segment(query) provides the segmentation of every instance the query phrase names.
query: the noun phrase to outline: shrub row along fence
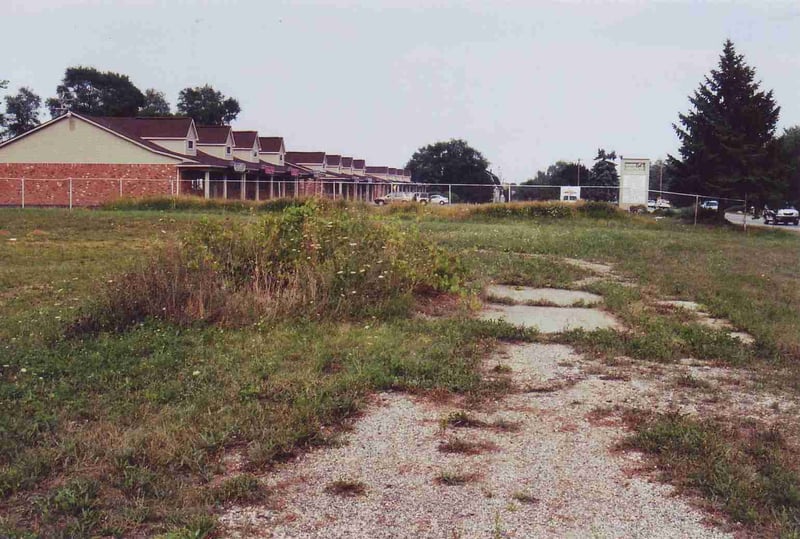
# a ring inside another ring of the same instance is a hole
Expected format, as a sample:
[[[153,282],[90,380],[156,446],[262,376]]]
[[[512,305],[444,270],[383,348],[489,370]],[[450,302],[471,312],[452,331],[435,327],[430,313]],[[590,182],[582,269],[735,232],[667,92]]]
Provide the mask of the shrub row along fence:
[[[184,195],[215,199],[260,201],[281,198],[306,198],[314,196],[333,199],[373,202],[391,192],[408,192],[425,194],[412,198],[427,202],[432,195],[441,195],[445,199],[438,199],[438,203],[486,203],[559,200],[569,202],[584,200],[617,203],[620,191],[618,186],[569,186],[457,184],[394,183],[388,182],[378,183],[361,181],[307,180],[278,181],[268,180],[214,180],[208,187],[199,180],[124,178],[5,178],[0,178],[0,205],[16,207],[37,206],[82,207],[100,206],[121,198],[135,198]],[[720,211],[729,208],[744,209],[747,200],[677,192],[650,190],[648,196],[651,202],[634,209],[642,211],[667,210],[677,208],[700,208],[715,200]]]

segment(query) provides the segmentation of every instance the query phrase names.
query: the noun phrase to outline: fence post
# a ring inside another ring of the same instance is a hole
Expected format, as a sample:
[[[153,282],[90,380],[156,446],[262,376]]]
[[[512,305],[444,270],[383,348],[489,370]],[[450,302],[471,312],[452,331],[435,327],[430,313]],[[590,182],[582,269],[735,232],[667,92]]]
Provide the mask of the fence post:
[[[452,184],[448,184],[448,204],[452,204],[453,203],[452,196]]]
[[[119,180],[119,196],[122,197],[123,195],[123,181],[121,177]],[[171,190],[171,194],[172,192],[172,179],[170,182]]]
[[[747,194],[745,194],[744,204],[743,221],[743,229],[746,234],[747,231],[747,221],[748,213],[747,198]],[[724,214],[723,217],[724,219]]]
[[[25,180],[23,176],[21,179],[21,208],[25,209]]]
[[[694,213],[694,226],[696,226],[697,222],[699,203],[699,195],[695,195],[696,200],[695,204]]]
[[[69,209],[71,210],[73,206],[73,186],[72,177],[68,178],[69,194]]]

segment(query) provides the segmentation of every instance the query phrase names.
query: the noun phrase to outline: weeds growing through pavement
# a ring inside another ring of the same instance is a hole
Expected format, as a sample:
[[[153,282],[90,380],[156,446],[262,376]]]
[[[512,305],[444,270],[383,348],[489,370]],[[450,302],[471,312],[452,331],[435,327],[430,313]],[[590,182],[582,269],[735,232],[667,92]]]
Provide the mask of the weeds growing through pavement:
[[[733,521],[742,523],[756,536],[796,537],[800,532],[800,480],[797,464],[797,449],[787,444],[778,425],[765,427],[749,422],[721,423],[711,419],[697,419],[674,413],[656,414],[635,410],[624,414],[625,421],[634,431],[623,446],[642,451],[653,456],[665,480],[681,488],[699,493],[713,505],[726,513]]]
[[[330,483],[325,487],[325,491],[331,494],[347,497],[352,497],[365,496],[367,489],[366,484],[360,481],[345,479],[340,479]]]
[[[433,479],[436,483],[447,486],[462,486],[468,483],[476,481],[478,479],[478,475],[473,473],[465,473],[454,471],[442,471]]]

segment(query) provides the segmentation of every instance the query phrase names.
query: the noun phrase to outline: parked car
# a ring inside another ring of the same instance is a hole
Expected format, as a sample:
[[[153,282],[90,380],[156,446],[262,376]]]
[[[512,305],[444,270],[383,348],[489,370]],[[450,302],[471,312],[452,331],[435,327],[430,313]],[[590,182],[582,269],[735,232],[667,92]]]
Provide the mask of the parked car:
[[[433,194],[435,195],[431,195],[429,200],[431,204],[435,204],[444,205],[449,204],[449,200],[448,197],[438,194]]]
[[[789,204],[785,204],[783,207],[777,210],[765,209],[763,213],[764,224],[768,224],[777,225],[783,223],[788,224],[792,224],[796,226],[800,223],[800,212],[793,206]]]
[[[652,212],[655,211],[656,207],[656,201],[651,199],[647,201],[647,210],[648,212]]]
[[[718,211],[719,209],[719,205],[718,201],[714,200],[705,200],[707,201],[703,201],[700,205],[700,208],[708,210]]]
[[[427,193],[413,192],[392,192],[380,197],[376,197],[374,201],[376,205],[382,205],[396,203],[401,203],[418,202],[422,204],[427,204],[429,200]]]
[[[669,209],[672,207],[670,201],[660,198],[656,200],[656,208],[659,209]]]

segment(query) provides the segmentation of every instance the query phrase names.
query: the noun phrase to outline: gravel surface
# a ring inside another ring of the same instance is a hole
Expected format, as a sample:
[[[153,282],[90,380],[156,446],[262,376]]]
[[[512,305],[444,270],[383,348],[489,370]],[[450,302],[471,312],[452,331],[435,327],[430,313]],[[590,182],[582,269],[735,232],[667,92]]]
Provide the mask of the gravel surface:
[[[508,345],[485,362],[485,376],[509,376],[515,389],[501,399],[466,411],[484,425],[465,429],[445,425],[441,420],[462,409],[459,402],[439,403],[396,392],[377,395],[362,417],[344,437],[341,445],[317,450],[283,464],[261,477],[271,495],[264,506],[230,507],[221,518],[224,537],[395,538],[585,538],[729,538],[735,527],[699,508],[695,499],[677,496],[672,487],[658,482],[653,466],[638,453],[618,451],[618,444],[627,434],[618,414],[597,414],[598,409],[620,407],[724,417],[751,418],[767,422],[794,418],[800,411],[796,396],[770,392],[750,371],[725,368],[688,358],[672,365],[618,358],[612,366],[582,357],[566,346],[553,344]],[[530,322],[532,311],[537,322],[567,316],[572,309],[549,307],[526,307],[517,314]],[[469,443],[475,454],[443,452],[445,442]],[[330,492],[335,483],[363,487],[363,493],[350,496]],[[586,263],[584,268],[616,280],[610,267]],[[436,479],[460,477],[467,482],[450,486]],[[495,317],[498,310],[525,306],[493,306],[484,317]]]
[[[675,495],[671,487],[652,481],[650,471],[639,454],[614,450],[626,432],[617,421],[592,422],[590,412],[599,406],[642,405],[671,408],[683,400],[680,390],[664,391],[674,375],[693,369],[711,379],[723,373],[704,365],[675,365],[657,375],[644,365],[628,380],[613,379],[608,368],[586,360],[563,345],[531,344],[510,347],[487,362],[487,370],[499,363],[511,368],[512,379],[520,390],[469,414],[488,423],[501,419],[518,424],[518,431],[507,432],[489,428],[441,428],[440,419],[459,408],[425,401],[403,394],[381,393],[341,446],[313,452],[283,466],[263,480],[276,496],[267,507],[233,507],[223,518],[227,536],[252,537],[318,537],[322,538],[455,537],[729,537],[726,533],[707,524],[708,515]],[[440,443],[453,437],[486,444],[490,449],[478,455],[447,454],[438,450]],[[325,487],[338,480],[361,482],[367,487],[364,496],[349,497],[328,493]],[[462,486],[440,485],[434,479],[443,472],[475,474],[473,480]],[[527,387],[549,387],[552,391],[525,392]],[[518,500],[520,493],[534,498],[530,504]]]

